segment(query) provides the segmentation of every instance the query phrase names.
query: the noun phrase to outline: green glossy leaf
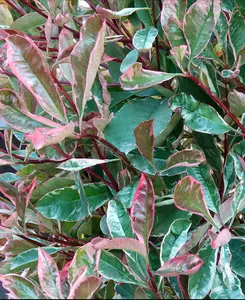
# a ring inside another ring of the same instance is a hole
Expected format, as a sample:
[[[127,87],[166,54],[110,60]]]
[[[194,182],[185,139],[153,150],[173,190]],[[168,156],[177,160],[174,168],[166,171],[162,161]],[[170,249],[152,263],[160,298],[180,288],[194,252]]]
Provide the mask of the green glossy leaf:
[[[138,181],[135,182],[125,187],[121,190],[120,190],[116,196],[116,200],[117,199],[124,204],[123,205],[127,208],[131,208],[132,203],[134,196],[135,193],[139,183]]]
[[[191,6],[185,16],[184,23],[184,32],[190,51],[190,60],[196,57],[205,47],[209,41],[210,38],[213,31],[220,12],[220,5],[219,1],[208,0],[202,1],[204,0],[198,0]]]
[[[224,197],[230,190],[234,186],[235,180],[236,173],[235,175],[234,161],[231,155],[229,154],[226,159],[225,165],[224,168]]]
[[[215,225],[213,220],[207,207],[204,196],[204,191],[202,187],[201,183],[194,178],[190,176],[186,176],[180,181],[178,183],[175,189],[174,193],[174,197],[175,205],[180,209],[194,213],[200,215],[210,222],[210,223]]]
[[[191,168],[188,169],[188,175],[189,175],[193,177],[201,183],[204,193],[204,198],[209,209],[215,213],[219,213],[220,207],[220,199],[219,192],[211,175],[211,170],[207,164],[205,163],[201,163],[200,165],[195,167]]]
[[[219,268],[222,273],[223,283],[228,289],[234,287],[235,283],[235,276],[231,269],[230,264],[232,256],[228,244],[227,244],[220,248],[220,253]]]
[[[133,44],[135,48],[139,51],[148,51],[152,48],[153,44],[154,41],[158,34],[158,30],[154,27],[149,27],[151,28],[142,29],[137,31],[134,36],[133,39]]]
[[[17,19],[12,23],[10,28],[14,30],[23,31],[28,31],[29,29],[36,28],[36,27],[44,25],[46,22],[46,18],[45,18],[38,13],[36,12],[33,12],[26,14],[21,17]]]
[[[145,7],[139,7],[129,8],[125,8],[119,11],[113,11],[109,9],[105,9],[105,8],[98,5],[96,8],[97,13],[104,17],[104,18],[113,19],[119,19],[119,18],[128,16],[132,14],[137,11],[145,10],[149,10],[151,8]]]
[[[220,44],[221,44],[225,52],[227,52],[227,44],[228,26],[228,21],[226,16],[224,12],[222,11],[219,18],[218,19],[215,29],[215,31],[214,31],[219,43]]]
[[[216,270],[216,264],[218,252],[218,250],[213,250],[207,242],[197,253],[198,257],[203,260],[204,264],[196,274],[190,276],[188,286],[188,291],[191,298],[192,299],[201,299],[205,298],[211,289],[213,284],[214,279]]]
[[[107,140],[115,146],[121,151],[127,153],[136,148],[136,145],[134,137],[134,131],[137,126],[142,122],[147,120],[154,119],[154,133],[155,137],[159,135],[166,127],[171,117],[171,111],[168,107],[167,101],[163,101],[158,99],[149,98],[143,99],[138,98],[134,100],[127,103],[123,107],[115,116],[107,126],[104,132]],[[127,122],[129,118],[132,122]],[[134,113],[137,111],[137,114]]]
[[[180,210],[175,207],[175,205],[168,205],[166,206],[160,207],[156,207],[155,217],[154,224],[151,235],[154,236],[161,236],[165,235],[168,231],[171,225],[176,219],[189,218],[191,217],[191,214],[187,212]]]
[[[225,122],[211,106],[201,103],[194,99],[193,95],[189,95],[182,93],[172,98],[171,102],[170,107],[173,111],[180,109],[181,111],[181,115],[185,121],[187,126],[193,130],[200,132],[214,134],[221,134],[230,131],[231,127],[227,124]]]
[[[98,270],[101,275],[105,278],[107,279],[111,279],[117,282],[134,284],[139,285],[133,276],[126,267],[117,257],[110,253],[102,250],[99,263]]]
[[[139,18],[147,28],[148,27],[155,25],[153,23],[152,13],[151,15],[151,10],[145,10],[141,11],[136,11],[137,14]],[[134,0],[134,6],[137,8],[150,8],[151,6],[151,1],[149,0]]]
[[[175,21],[175,22],[180,24],[183,20],[186,12],[187,2],[187,0],[166,0],[163,2],[163,6],[161,16],[161,24],[164,30],[167,31],[168,25],[170,19]]]
[[[123,73],[127,71],[127,69],[137,62],[139,54],[138,50],[134,49],[132,50],[126,55],[121,64],[120,68],[120,72]]]
[[[59,169],[62,169],[68,171],[79,171],[96,165],[108,163],[109,162],[118,161],[118,159],[103,159],[105,160],[99,159],[89,159],[77,158],[73,158],[71,159],[66,161],[58,166]]]
[[[11,296],[16,299],[46,299],[46,298],[39,288],[31,281],[19,275],[15,274],[9,274],[5,275],[0,275],[0,279],[2,282],[4,288],[9,291]]]
[[[16,256],[13,260],[11,264],[11,270],[16,271],[18,271],[23,270],[36,263],[37,263],[38,259],[38,249],[36,248],[34,249],[27,250]],[[60,251],[63,248],[47,247],[42,248],[49,254],[51,255],[56,253]]]
[[[87,204],[85,201],[81,202],[79,194],[76,188],[68,187],[58,189],[48,193],[42,198],[37,202],[36,208],[41,214],[48,218],[53,219],[65,221],[76,221],[84,218],[88,216],[88,211],[86,210]],[[88,184],[84,186],[85,194],[87,198],[89,205],[91,213],[101,206],[110,199],[110,194],[106,186],[102,184]]]
[[[238,56],[240,51],[244,48],[245,44],[245,38],[243,34],[242,33],[245,29],[244,18],[241,14],[238,9],[235,9],[233,12],[230,22],[229,30],[229,34],[232,47],[234,56],[236,59]]]
[[[135,140],[139,151],[142,155],[144,157],[152,164],[153,164],[154,149],[154,120],[150,120],[142,122],[135,128],[134,132]]]
[[[135,63],[129,68],[127,70],[120,78],[120,83],[123,89],[126,90],[135,90],[148,88],[152,86],[156,85],[169,80],[181,74],[169,73],[154,71],[143,69],[141,63]]]
[[[187,219],[176,219],[171,225],[161,244],[161,251],[160,256],[161,262],[162,264],[175,257],[178,253],[180,249],[185,243],[187,239],[187,235],[188,231],[189,230],[191,225],[191,221]]]
[[[11,70],[15,75],[25,86],[33,95],[37,100],[41,107],[48,113],[63,122],[67,122],[64,116],[63,108],[61,102],[60,96],[52,78],[50,72],[48,65],[41,50],[32,42],[29,38],[17,35],[9,36],[7,40],[7,57],[9,64]]]
[[[244,248],[245,244],[243,241],[239,240],[231,240],[229,243],[230,250],[232,255],[231,263],[230,263],[232,271],[238,275],[244,278],[245,278],[245,274],[244,263],[245,265]]]
[[[131,222],[130,218],[126,209],[122,203],[118,201],[110,201],[108,204],[107,217],[106,219],[110,233],[113,238],[120,237],[124,237],[133,238],[134,236],[131,226]]]
[[[81,116],[83,115],[85,106],[90,94],[91,89],[94,81],[96,77],[97,73],[104,51],[104,40],[106,28],[106,24],[104,20],[102,23],[102,21],[99,15],[95,15],[88,18],[85,23],[81,30],[80,40],[75,46],[70,56],[70,60],[72,71],[73,76],[73,80],[72,85],[74,98],[73,100],[76,104]]]

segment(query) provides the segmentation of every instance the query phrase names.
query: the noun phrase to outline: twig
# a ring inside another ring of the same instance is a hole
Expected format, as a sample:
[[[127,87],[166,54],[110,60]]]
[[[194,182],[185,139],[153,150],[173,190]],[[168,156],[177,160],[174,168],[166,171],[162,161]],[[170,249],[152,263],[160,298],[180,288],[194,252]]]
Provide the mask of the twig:
[[[25,11],[22,9],[18,7],[13,3],[9,0],[5,0],[6,3],[10,6],[17,12],[22,16],[25,15]]]

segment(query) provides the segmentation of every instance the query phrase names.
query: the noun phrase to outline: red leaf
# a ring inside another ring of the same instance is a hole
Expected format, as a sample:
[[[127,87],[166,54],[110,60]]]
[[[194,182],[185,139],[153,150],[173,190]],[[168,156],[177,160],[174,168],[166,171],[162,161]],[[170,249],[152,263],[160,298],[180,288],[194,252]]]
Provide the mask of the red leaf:
[[[132,226],[133,230],[140,241],[144,243],[147,248],[149,238],[151,233],[154,222],[155,206],[154,207],[155,200],[154,189],[152,183],[148,177],[148,176],[142,173],[141,178],[134,197],[131,210],[131,216]]]

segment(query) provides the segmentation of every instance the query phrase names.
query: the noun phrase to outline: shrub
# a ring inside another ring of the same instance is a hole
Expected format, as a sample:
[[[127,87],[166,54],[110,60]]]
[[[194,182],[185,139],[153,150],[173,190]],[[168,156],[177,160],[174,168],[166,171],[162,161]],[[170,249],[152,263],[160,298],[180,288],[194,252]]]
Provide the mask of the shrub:
[[[25,0],[6,0],[0,2],[0,89],[0,126],[5,146],[1,151],[0,166],[10,166],[13,171],[0,174],[1,207],[0,212],[1,219],[0,234],[1,250],[0,278],[11,299],[67,298],[72,299],[170,299],[220,299],[245,298],[244,222],[245,196],[245,141],[245,67],[245,5],[243,0],[122,0],[84,1],[50,0],[29,1]]]

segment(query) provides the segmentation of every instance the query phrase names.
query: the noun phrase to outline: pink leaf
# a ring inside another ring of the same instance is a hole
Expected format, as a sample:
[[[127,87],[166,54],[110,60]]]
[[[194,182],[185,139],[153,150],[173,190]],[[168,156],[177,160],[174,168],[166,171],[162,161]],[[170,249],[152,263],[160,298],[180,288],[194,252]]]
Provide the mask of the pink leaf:
[[[193,254],[187,254],[182,256],[181,256],[171,259],[165,263],[164,264],[161,268],[157,270],[156,274],[160,276],[167,277],[172,277],[182,275],[191,275],[196,273],[200,268],[203,264],[203,261],[197,256]]]
[[[205,201],[204,196],[204,192],[202,186],[199,181],[198,181],[194,178],[191,176],[186,176],[180,181],[178,183],[175,189],[174,194],[174,198],[175,204],[179,209],[197,214],[202,216],[203,217],[212,224],[215,225],[214,221],[211,216]]]
[[[74,125],[72,122],[64,126],[52,129],[44,128],[36,128],[34,132],[34,133],[25,135],[26,139],[32,142],[33,145],[36,150],[39,150],[44,147],[50,145],[59,143],[68,137],[71,137],[74,132]]]
[[[94,294],[99,287],[101,283],[102,279],[100,279],[94,276],[89,276],[84,278],[82,275],[81,277],[77,279],[73,286],[71,287],[68,299],[88,299],[92,298]]]
[[[111,240],[107,239],[96,238],[91,241],[94,248],[94,249],[98,250],[107,249],[119,249],[137,252],[138,253],[142,255],[144,257],[146,257],[146,250],[145,245],[141,242],[135,239],[131,238],[115,238]]]
[[[227,228],[226,228],[222,230],[218,235],[214,233],[210,230],[209,229],[209,234],[211,241],[211,245],[212,249],[216,249],[225,245],[231,240],[232,236],[230,232]]]
[[[205,161],[205,159],[200,151],[196,150],[184,150],[177,152],[172,155],[167,159],[166,164],[166,168],[182,166],[190,167],[199,165],[201,162]]]
[[[61,286],[61,282],[58,268],[55,262],[51,256],[41,248],[38,248],[38,274],[39,282],[42,288],[49,298],[54,299],[62,299],[64,298],[62,292]]]
[[[148,176],[142,173],[141,178],[134,197],[131,210],[131,218],[132,226],[133,230],[140,241],[144,243],[147,248],[148,242],[150,235],[154,223],[155,205],[154,207],[155,201],[154,189],[152,183],[148,177]]]

